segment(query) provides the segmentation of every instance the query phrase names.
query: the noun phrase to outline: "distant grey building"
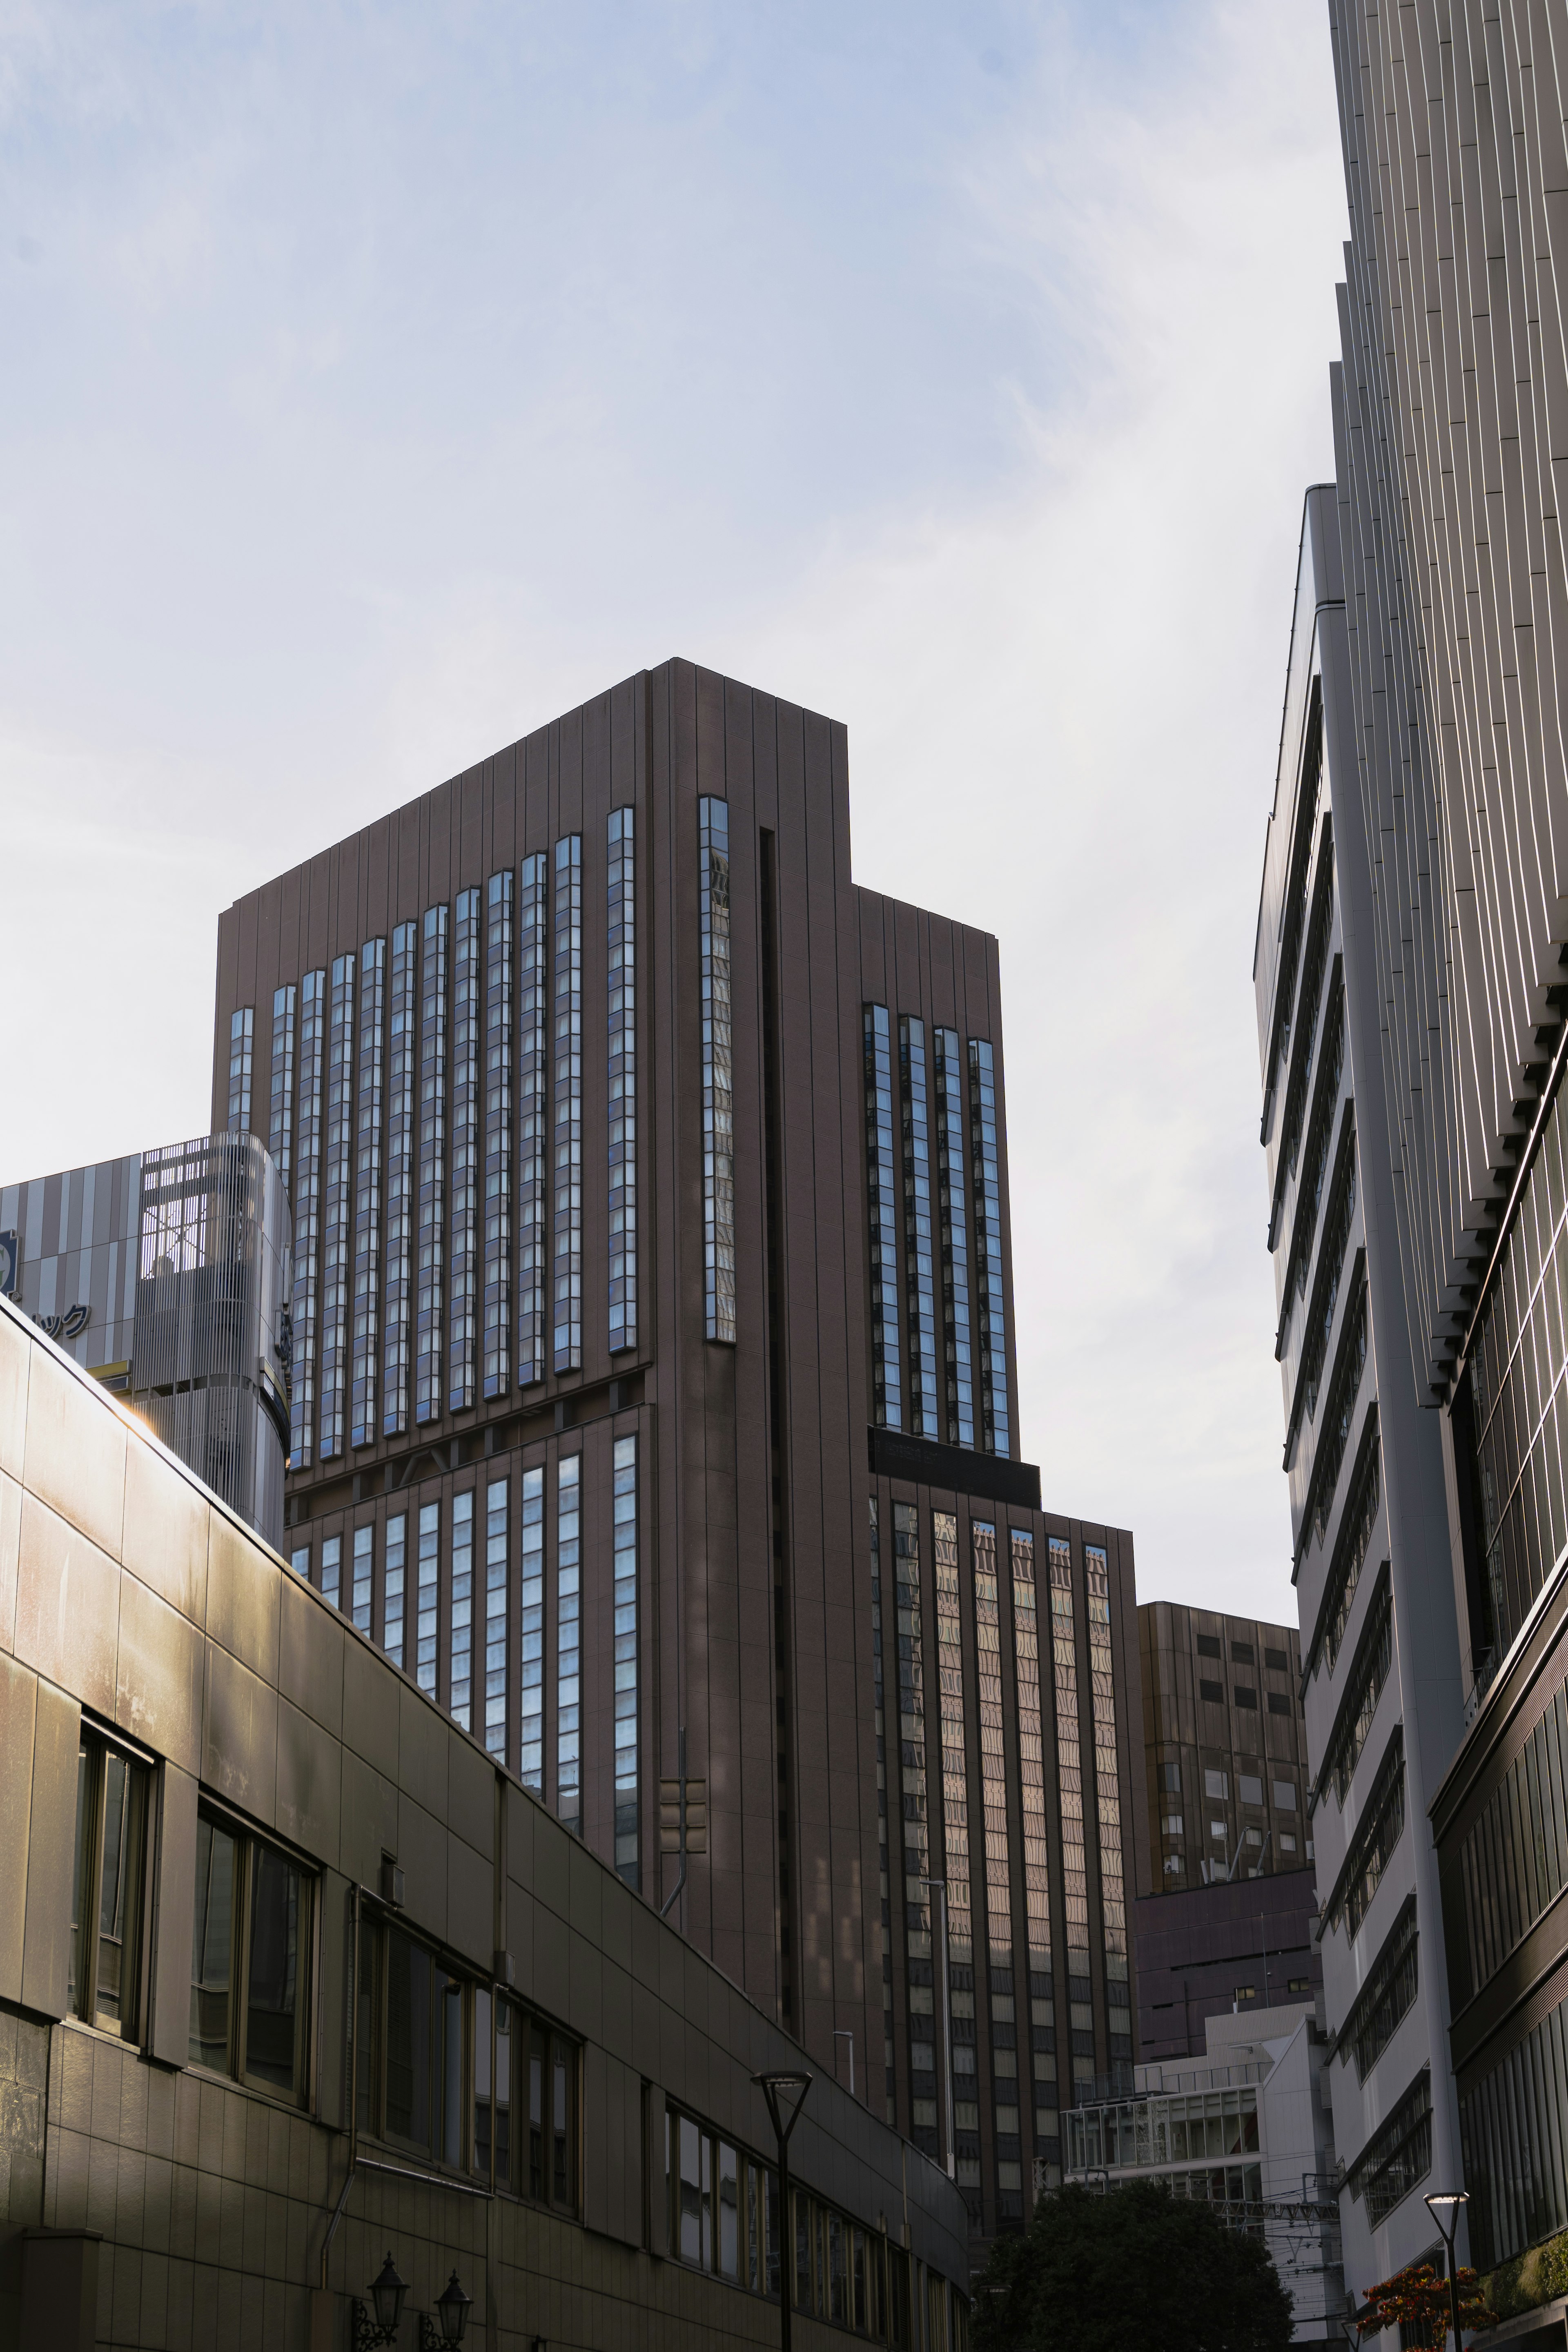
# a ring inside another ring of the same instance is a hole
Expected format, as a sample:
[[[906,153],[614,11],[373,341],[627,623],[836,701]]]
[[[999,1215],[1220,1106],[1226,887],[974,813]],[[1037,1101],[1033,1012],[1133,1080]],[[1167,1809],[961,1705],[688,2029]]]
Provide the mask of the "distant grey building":
[[[157,1435],[277,1549],[282,1542],[284,1466],[288,1449],[290,1340],[289,1309],[289,1211],[277,1171],[261,1143],[236,1132],[200,1138],[0,1188],[0,1290],[107,1388],[123,1398]]]
[[[1375,952],[1383,844],[1363,817],[1337,497],[1331,485],[1307,493],[1273,812],[1268,822],[1255,958],[1268,1208],[1304,1691],[1309,1824],[1318,1891],[1335,2142],[1347,2170],[1341,2202],[1346,2278],[1362,2287],[1432,2250],[1437,2237],[1421,2191],[1454,2186],[1461,2167],[1437,1863],[1428,1810],[1461,1735],[1461,1685],[1439,1423],[1417,1378],[1405,1310],[1399,1223],[1404,1191],[1384,1052],[1384,994]]]

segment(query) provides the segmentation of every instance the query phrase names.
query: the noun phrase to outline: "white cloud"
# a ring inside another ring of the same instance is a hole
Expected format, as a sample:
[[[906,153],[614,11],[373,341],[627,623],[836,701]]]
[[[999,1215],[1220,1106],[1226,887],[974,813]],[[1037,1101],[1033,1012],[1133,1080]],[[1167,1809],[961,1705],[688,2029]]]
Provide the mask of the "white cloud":
[[[137,17],[143,47],[99,58],[77,110],[114,129],[84,157],[68,90],[11,173],[9,212],[44,248],[25,277],[26,364],[0,381],[0,417],[16,452],[0,494],[16,561],[0,585],[0,768],[10,881],[0,972],[13,1015],[1,1174],[31,1172],[200,1126],[207,1100],[215,916],[234,895],[641,664],[682,652],[848,721],[859,878],[996,930],[1005,987],[1023,1442],[1053,1506],[1133,1527],[1142,1591],[1290,1615],[1249,971],[1262,834],[1272,786],[1301,489],[1331,467],[1326,382],[1342,212],[1326,21],[1290,4],[1049,12],[983,1],[961,26],[944,11],[761,11],[584,9],[581,36],[539,10],[389,15],[373,41],[329,11],[285,18],[252,53],[244,19],[212,56],[216,17]],[[116,310],[114,257],[132,256],[133,318]]]

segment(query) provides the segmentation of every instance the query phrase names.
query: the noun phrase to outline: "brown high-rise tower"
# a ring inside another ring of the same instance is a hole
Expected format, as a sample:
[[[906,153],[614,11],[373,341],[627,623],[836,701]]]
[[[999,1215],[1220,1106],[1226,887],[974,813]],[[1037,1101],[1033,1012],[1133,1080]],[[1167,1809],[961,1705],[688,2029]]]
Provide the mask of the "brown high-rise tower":
[[[687,664],[642,673],[237,902],[219,926],[215,1118],[259,1134],[282,1168],[296,1213],[289,1539],[295,1562],[541,1797],[847,2081],[851,2034],[859,2090],[955,2166],[978,2228],[1020,2216],[1025,2161],[1056,2159],[1057,2070],[1104,2078],[1131,2056],[1121,1790],[1140,1790],[1131,1538],[1040,1514],[1037,1474],[1018,1458],[1002,1041],[995,940],[853,886],[844,728]],[[685,1753],[689,1851],[661,1852],[661,1791],[673,1822]],[[943,1990],[934,1879],[945,1880],[951,1969]]]

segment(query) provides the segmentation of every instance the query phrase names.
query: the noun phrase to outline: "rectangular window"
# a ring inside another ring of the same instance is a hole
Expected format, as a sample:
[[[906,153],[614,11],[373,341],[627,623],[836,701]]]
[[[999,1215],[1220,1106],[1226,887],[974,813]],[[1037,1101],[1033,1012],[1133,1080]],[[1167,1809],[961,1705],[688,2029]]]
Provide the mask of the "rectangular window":
[[[889,1017],[885,1007],[868,1003],[864,1009],[865,1078],[870,1306],[874,1418],[878,1424],[895,1429],[903,1427],[901,1342],[898,1300],[897,1187],[895,1171],[892,1062]]]
[[[310,1578],[311,1550],[310,1544],[292,1549],[290,1557],[292,1570],[299,1576],[307,1580]]]
[[[561,1460],[557,1468],[557,1812],[563,1822],[581,1835],[581,1456]]]
[[[382,1125],[384,1071],[386,941],[380,939],[365,942],[361,950],[353,1233],[353,1293],[350,1408],[350,1442],[356,1446],[371,1443],[376,1434],[376,1387],[379,1350],[380,1264],[382,1234]]]
[[[945,1433],[938,1395],[936,1362],[935,1239],[933,1231],[930,1143],[930,1107],[924,1024],[913,1016],[900,1016],[900,1042],[901,1088],[906,1323],[909,1369],[909,1428],[915,1433],[939,1440]]]
[[[417,1279],[416,1291],[415,1420],[421,1424],[438,1417],[441,1411],[446,1249],[446,1177],[448,908],[437,905],[423,916],[419,1103]]]
[[[306,2089],[309,2006],[308,1958],[314,1878],[280,1850],[203,1807],[198,1815],[195,1902],[193,1937],[190,2062],[300,2102]]]
[[[699,802],[700,976],[702,1015],[702,1049],[706,1336],[731,1345],[736,1337],[731,886],[728,802],[703,796]]]
[[[368,1636],[372,1631],[372,1616],[374,1534],[374,1525],[367,1525],[354,1529],[353,1542],[352,1619],[356,1628]]]
[[[320,1589],[324,1599],[336,1608],[340,1605],[341,1583],[342,1538],[334,1536],[324,1538],[321,1548],[321,1580]]]
[[[947,1423],[949,1440],[969,1449],[974,1445],[973,1334],[968,1255],[969,1221],[965,1197],[966,1159],[963,1072],[957,1033],[939,1026],[934,1030],[936,1129]]]
[[[274,992],[268,1148],[279,1171],[286,1198],[292,1204],[292,1154],[294,1120],[297,988],[287,984]]]
[[[420,1507],[418,1521],[418,1545],[416,1572],[416,1678],[420,1687],[435,1696],[437,1686],[437,1640],[438,1636],[440,1507],[437,1502]]]
[[[778,2245],[776,2177],[757,2160],[671,2105],[666,2110],[666,2189],[670,2252],[691,2266],[731,2280],[754,2293],[777,2294]]]
[[[1222,1654],[1222,1644],[1217,1637],[1202,1634],[1195,1636],[1195,1646],[1199,1655],[1218,1660]]]
[[[615,1722],[615,1865],[618,1874],[636,1890],[639,1885],[637,1546],[637,1441],[635,1435],[615,1440],[613,1453],[613,1526]]]
[[[1346,2171],[1346,2185],[1358,2200],[1364,2199],[1369,2226],[1376,2229],[1431,2169],[1431,2109],[1429,2072],[1424,2068],[1407,2093]]]
[[[231,1017],[231,1042],[229,1076],[228,1131],[244,1135],[250,1133],[254,1028],[254,1008],[244,1008],[234,1012]]]
[[[362,1927],[362,1973],[367,1975],[375,2023],[365,2062],[365,2112],[369,2128],[419,2158],[456,2168],[469,2168],[479,2124],[471,2136],[466,2068],[476,2014],[476,1987],[400,1928],[389,1923]],[[492,2077],[487,2000],[484,2078],[486,2089]],[[488,2097],[485,2103],[486,2172],[492,2120]],[[476,2071],[476,2110],[480,2074]]]
[[[346,1426],[353,1246],[353,1181],[354,1164],[353,1071],[355,959],[352,952],[333,959],[329,1008],[325,1171],[322,1242],[321,1380],[318,1437],[321,1460],[334,1458],[343,1453]]]
[[[542,1795],[544,1612],[544,1472],[542,1467],[524,1471],[521,1479],[521,1514],[520,1600],[520,1777],[525,1786]]]
[[[474,1496],[472,1489],[453,1497],[451,1528],[450,1636],[448,1657],[450,1710],[456,1721],[466,1729],[471,1727],[471,1664],[473,1600],[473,1529]]]
[[[1295,1811],[1298,1808],[1298,1791],[1294,1782],[1275,1780],[1272,1784],[1273,1800],[1276,1808],[1284,1811]]]
[[[542,854],[525,858],[520,867],[518,937],[520,983],[518,1048],[519,1124],[516,1197],[519,1255],[518,1379],[523,1388],[544,1378],[545,1233],[547,1091],[547,946],[548,860]]]
[[[71,2014],[129,2041],[140,2040],[142,1932],[145,1903],[151,1773],[138,1760],[89,1731],[79,1746],[68,1990]]]
[[[1265,1650],[1265,1665],[1269,1671],[1289,1672],[1289,1656],[1287,1651],[1270,1648]]]
[[[611,811],[607,829],[608,1152],[608,1337],[610,1352],[637,1345],[637,1264],[635,830],[635,813],[630,806]]]
[[[508,1486],[504,1479],[489,1483],[486,1497],[485,1665],[484,1738],[487,1751],[504,1759],[506,1752],[507,1706]]]
[[[475,887],[458,892],[455,906],[453,968],[447,1403],[453,1412],[470,1408],[475,1401],[475,1362],[480,1097],[479,1087],[481,893]]]
[[[483,1214],[484,1252],[482,1392],[487,1399],[504,1394],[509,1385],[511,1326],[512,939],[513,875],[505,870],[491,877],[487,887],[485,1011]]]
[[[404,1665],[405,1590],[406,1517],[401,1513],[388,1517],[386,1524],[384,1578],[384,1647],[394,1664]]]
[[[1402,1909],[1338,2038],[1342,2059],[1354,2052],[1359,2079],[1363,2081],[1414,2003],[1418,1984],[1418,1942],[1414,1895]]]
[[[1005,1342],[1005,1288],[1000,1204],[1000,1166],[1004,1148],[996,1097],[993,1047],[987,1040],[969,1040],[972,1182],[980,1315],[980,1364],[984,1449],[1004,1457],[1010,1454],[1010,1416]]]
[[[1348,1937],[1355,1938],[1405,1824],[1405,1798],[1402,1727],[1396,1727],[1363,1813],[1361,1823],[1322,1914],[1326,1928],[1333,1930],[1343,1917]]]
[[[582,1114],[583,1094],[582,1047],[582,836],[574,834],[559,838],[554,850],[553,1035],[553,1242],[552,1363],[556,1373],[580,1368],[582,1360]]]
[[[385,1254],[382,1434],[399,1435],[407,1432],[411,1368],[412,1260],[416,1196],[414,1181],[416,1121],[417,924],[408,922],[396,926],[393,933],[388,1013],[389,1039],[387,1108]]]
[[[326,972],[322,970],[306,973],[300,985],[300,1099],[293,1232],[292,1373],[290,1402],[290,1468],[310,1467],[313,1453],[319,1297]]]

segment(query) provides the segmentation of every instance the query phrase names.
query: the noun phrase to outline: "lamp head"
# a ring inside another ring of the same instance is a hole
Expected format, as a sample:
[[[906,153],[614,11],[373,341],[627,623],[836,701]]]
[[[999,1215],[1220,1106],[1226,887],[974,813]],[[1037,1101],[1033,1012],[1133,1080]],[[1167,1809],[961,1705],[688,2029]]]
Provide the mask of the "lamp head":
[[[437,2301],[437,2310],[440,2315],[445,2341],[449,2345],[460,2345],[465,2335],[472,2300],[463,2288],[454,2269],[446,2288]]]
[[[368,2290],[378,2327],[386,2330],[389,2337],[399,2324],[408,2286],[396,2271],[389,2250],[382,2270]]]
[[[1426,2196],[1424,2200],[1431,2211],[1447,2244],[1451,2247],[1458,2222],[1459,2209],[1469,2201],[1468,2192],[1436,2192]]]

